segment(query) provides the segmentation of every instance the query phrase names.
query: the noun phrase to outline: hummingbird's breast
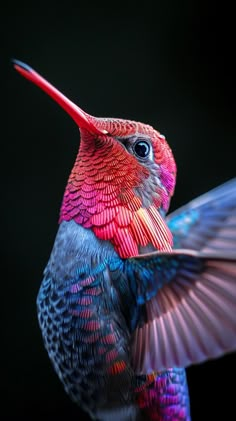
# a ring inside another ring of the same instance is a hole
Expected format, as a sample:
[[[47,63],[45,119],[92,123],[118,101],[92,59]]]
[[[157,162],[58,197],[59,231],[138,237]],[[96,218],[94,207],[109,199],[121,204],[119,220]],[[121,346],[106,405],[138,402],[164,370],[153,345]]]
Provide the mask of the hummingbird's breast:
[[[132,407],[132,393],[134,377],[130,362],[130,333],[127,325],[119,292],[115,285],[119,278],[121,261],[109,242],[101,241],[96,238],[93,232],[78,225],[73,221],[61,223],[49,261],[44,273],[44,278],[37,298],[38,318],[46,349],[57,373],[70,397],[92,416],[99,411],[106,411],[109,405],[119,408],[121,401],[123,406]]]

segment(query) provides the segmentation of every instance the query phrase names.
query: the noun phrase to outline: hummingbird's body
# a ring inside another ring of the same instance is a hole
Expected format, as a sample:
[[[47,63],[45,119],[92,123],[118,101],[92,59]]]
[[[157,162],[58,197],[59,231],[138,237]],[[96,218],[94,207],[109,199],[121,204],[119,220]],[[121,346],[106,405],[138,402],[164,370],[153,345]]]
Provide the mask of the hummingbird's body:
[[[153,402],[150,408],[158,411],[160,417],[155,419],[188,419],[189,410],[187,386],[184,369],[169,370],[157,375],[137,376],[132,366],[131,349],[131,339],[140,315],[131,287],[124,278],[124,264],[109,242],[100,240],[90,231],[72,221],[61,223],[37,301],[40,326],[42,330],[46,348],[53,363],[55,369],[63,383],[66,391],[75,402],[80,402],[83,409],[96,419],[115,419],[119,420],[144,419],[149,409],[147,404]],[[162,395],[158,392],[161,387]]]
[[[236,349],[236,180],[231,181],[166,217],[175,184],[176,167],[173,155],[164,137],[149,125],[121,119],[100,119],[90,116],[70,101],[29,67],[20,62],[15,62],[15,68],[27,78],[37,84],[58,102],[72,117],[80,128],[81,138],[79,152],[67,184],[61,208],[59,229],[37,300],[39,322],[47,351],[55,369],[69,396],[96,420],[123,420],[190,421],[188,392],[184,367]]]

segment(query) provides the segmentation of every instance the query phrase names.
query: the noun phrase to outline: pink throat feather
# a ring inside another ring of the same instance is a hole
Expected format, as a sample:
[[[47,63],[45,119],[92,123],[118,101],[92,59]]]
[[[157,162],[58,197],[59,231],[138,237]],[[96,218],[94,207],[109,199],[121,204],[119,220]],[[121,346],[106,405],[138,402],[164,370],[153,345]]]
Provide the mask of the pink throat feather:
[[[86,228],[91,228],[99,239],[111,241],[120,257],[124,258],[139,255],[139,246],[144,247],[151,243],[157,250],[171,250],[172,242],[172,236],[159,211],[160,203],[155,202],[146,208],[142,206],[141,198],[135,192],[135,188],[143,183],[149,176],[148,170],[131,155],[127,160],[127,155],[124,151],[123,146],[114,141],[108,136],[105,140],[98,137],[94,140],[88,133],[82,132],[80,149],[74,166],[70,175],[63,199],[60,216],[60,222],[64,220],[68,221],[72,219]],[[166,142],[164,138],[160,137],[160,144],[164,147],[154,151],[163,167],[163,179],[166,184],[166,192],[161,199],[162,205],[167,208],[169,202],[169,195],[173,193],[174,185],[173,177],[169,176],[168,166],[173,165],[170,154],[165,150]]]

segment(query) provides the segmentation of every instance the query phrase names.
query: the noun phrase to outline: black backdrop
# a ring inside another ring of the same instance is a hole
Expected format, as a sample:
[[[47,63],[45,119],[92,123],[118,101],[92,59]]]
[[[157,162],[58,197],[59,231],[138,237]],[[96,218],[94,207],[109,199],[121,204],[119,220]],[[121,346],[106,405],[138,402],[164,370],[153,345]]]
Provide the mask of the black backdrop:
[[[66,396],[59,381],[53,371],[43,346],[37,322],[35,302],[43,271],[51,250],[56,232],[59,209],[66,181],[75,158],[79,142],[78,129],[68,116],[41,91],[22,78],[12,68],[9,58],[14,57],[28,63],[88,112],[94,115],[120,117],[148,122],[165,134],[175,154],[178,166],[177,186],[171,209],[178,207],[194,197],[235,176],[235,35],[233,27],[233,11],[229,10],[226,2],[219,6],[208,1],[186,1],[152,2],[147,0],[139,6],[132,2],[84,4],[78,1],[74,7],[68,2],[54,6],[20,2],[2,6],[0,16],[1,44],[0,54],[1,84],[1,204],[2,216],[1,243],[3,260],[1,266],[1,371],[1,419],[80,419],[84,415]],[[187,369],[193,420],[214,420],[221,412],[227,420],[233,419],[234,393],[229,383],[235,376],[235,355],[229,355],[217,360]]]

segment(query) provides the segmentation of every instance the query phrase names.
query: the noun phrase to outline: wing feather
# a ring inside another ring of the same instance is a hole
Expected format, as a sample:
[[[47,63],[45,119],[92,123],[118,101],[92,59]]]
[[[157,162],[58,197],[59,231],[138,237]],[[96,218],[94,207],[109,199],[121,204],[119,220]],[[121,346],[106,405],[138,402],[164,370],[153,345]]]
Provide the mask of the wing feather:
[[[196,266],[195,271],[189,270],[190,264],[185,265],[182,253],[182,262],[175,275],[175,279],[161,287],[155,296],[145,303],[147,322],[135,330],[132,350],[133,362],[136,372],[144,374],[154,370],[162,370],[171,367],[186,367],[192,364],[199,363],[209,359],[218,357],[236,349],[236,260],[227,258],[218,258],[201,255],[198,257],[204,261],[204,266]]]
[[[184,206],[167,216],[166,221],[174,237],[174,248],[187,248],[201,251],[210,252],[222,250],[232,252],[236,247],[236,178],[235,178],[203,195]]]

